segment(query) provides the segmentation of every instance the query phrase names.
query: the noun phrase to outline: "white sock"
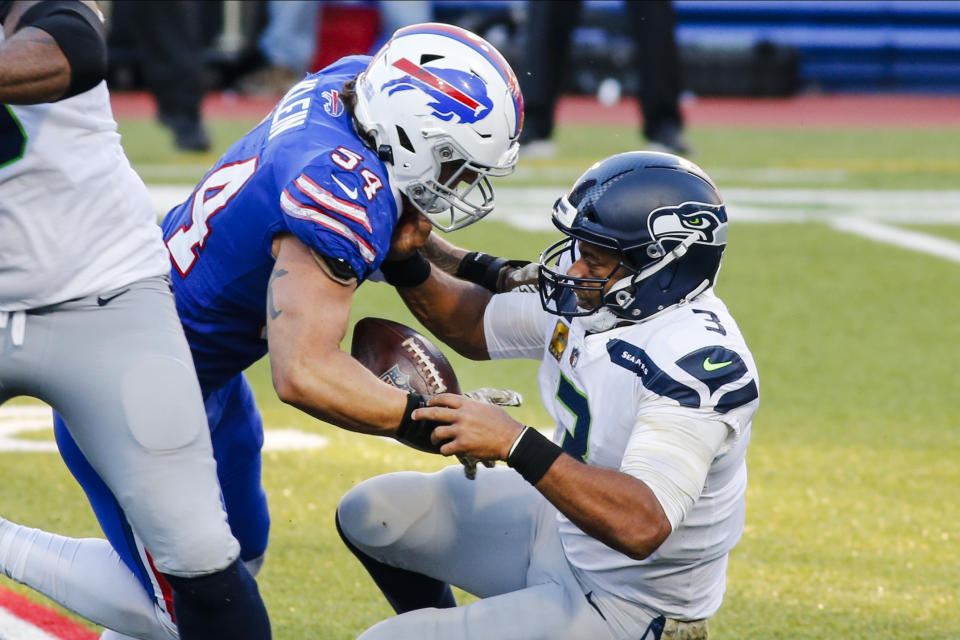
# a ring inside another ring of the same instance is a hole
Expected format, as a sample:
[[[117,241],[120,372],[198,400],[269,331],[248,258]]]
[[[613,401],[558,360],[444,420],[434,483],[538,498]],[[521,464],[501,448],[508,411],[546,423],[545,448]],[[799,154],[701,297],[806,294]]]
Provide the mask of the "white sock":
[[[131,636],[143,640],[175,640],[179,635],[162,620],[166,616],[160,612],[137,579],[106,540],[93,538],[76,539],[22,526],[0,518],[0,572],[18,582],[30,587],[84,618],[120,633],[102,636],[112,640],[123,640]]]

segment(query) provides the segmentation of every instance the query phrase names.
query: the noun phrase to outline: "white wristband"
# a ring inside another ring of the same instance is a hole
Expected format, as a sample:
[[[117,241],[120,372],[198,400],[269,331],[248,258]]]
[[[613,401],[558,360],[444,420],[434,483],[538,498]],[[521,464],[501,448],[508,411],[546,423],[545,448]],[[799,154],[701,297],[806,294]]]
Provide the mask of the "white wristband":
[[[524,426],[524,427],[519,434],[513,443],[508,453],[507,460],[511,457],[520,442],[524,436],[530,428],[529,426]]]

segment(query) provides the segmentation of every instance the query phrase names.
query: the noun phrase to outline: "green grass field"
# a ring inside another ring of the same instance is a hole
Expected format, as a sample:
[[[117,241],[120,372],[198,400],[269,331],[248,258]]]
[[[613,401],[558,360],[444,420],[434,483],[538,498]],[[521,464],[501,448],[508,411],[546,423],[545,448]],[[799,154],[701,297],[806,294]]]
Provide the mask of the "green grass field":
[[[960,364],[959,263],[838,232],[824,223],[733,223],[718,289],[743,329],[761,370],[761,402],[748,459],[751,473],[746,534],[731,556],[726,601],[711,624],[714,639],[960,639]],[[278,640],[347,640],[391,612],[333,530],[333,510],[340,495],[362,479],[395,469],[437,469],[447,462],[379,439],[337,430],[279,403],[271,389],[267,364],[261,361],[249,371],[268,428],[290,427],[327,436],[331,445],[320,451],[267,453],[264,472],[273,516],[271,546],[260,581]],[[960,162],[960,130],[759,130],[693,129],[690,136],[700,152],[696,159],[725,188],[956,189]],[[55,454],[1,453],[4,481],[0,486],[4,517],[71,535],[97,535],[96,523],[78,490]],[[558,194],[593,161],[639,144],[634,132],[602,127],[561,128],[559,158],[526,162],[508,185],[556,187]],[[147,182],[194,182],[216,157],[174,154],[165,135],[147,121],[122,122],[125,146]],[[450,355],[464,387],[503,385],[522,391],[527,405],[514,411],[521,421],[547,425],[535,388],[535,363],[472,363]],[[503,255],[532,258],[555,234],[518,231],[498,221],[494,218],[455,234],[455,242]],[[414,323],[391,288],[373,283],[360,288],[352,318],[374,315]],[[215,122],[213,135],[224,143],[244,133],[252,122]],[[904,225],[913,230],[960,242],[958,225]]]

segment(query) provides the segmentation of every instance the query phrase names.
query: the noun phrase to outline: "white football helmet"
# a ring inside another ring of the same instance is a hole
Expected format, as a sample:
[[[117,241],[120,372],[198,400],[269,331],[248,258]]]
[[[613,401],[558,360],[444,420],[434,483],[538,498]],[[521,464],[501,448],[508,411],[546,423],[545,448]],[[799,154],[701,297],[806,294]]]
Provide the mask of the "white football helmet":
[[[518,138],[523,124],[523,102],[517,79],[503,56],[484,39],[459,27],[435,22],[409,26],[396,31],[357,79],[356,121],[372,135],[390,173],[392,185],[443,232],[461,228],[482,218],[494,209],[495,201],[489,178],[509,175],[515,168],[518,152]]]

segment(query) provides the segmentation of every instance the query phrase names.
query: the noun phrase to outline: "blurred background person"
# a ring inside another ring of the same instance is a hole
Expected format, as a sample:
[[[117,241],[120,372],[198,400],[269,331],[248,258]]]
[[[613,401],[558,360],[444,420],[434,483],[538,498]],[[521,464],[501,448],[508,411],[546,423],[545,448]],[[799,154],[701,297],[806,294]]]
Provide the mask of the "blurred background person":
[[[640,76],[640,102],[643,121],[642,132],[648,143],[648,149],[690,156],[692,148],[683,135],[683,120],[679,106],[682,78],[679,54],[675,34],[676,19],[672,3],[663,0],[624,1],[629,32],[633,35],[638,59],[637,71]],[[526,49],[526,72],[520,75],[526,106],[526,120],[522,140],[521,152],[529,157],[553,156],[555,149],[551,141],[557,98],[569,69],[569,59],[571,34],[580,17],[581,1],[538,0],[527,3],[528,21],[528,35]]]
[[[382,0],[377,3],[380,25],[380,36],[375,46],[376,50],[386,42],[396,30],[408,25],[418,23],[424,23],[433,21],[433,11],[432,2],[428,0],[410,0],[406,1]]]
[[[386,42],[397,29],[411,24],[430,22],[433,16],[432,3],[428,1],[335,2],[325,3],[309,0],[273,1],[265,3],[266,23],[257,41],[257,53],[265,61],[265,65],[240,79],[238,86],[240,92],[247,95],[281,95],[306,74],[320,69],[346,55],[371,54]]]
[[[242,93],[252,95],[269,95],[282,94],[311,71],[317,45],[322,13],[321,3],[313,0],[291,0],[266,2],[267,22],[258,40],[258,49],[267,65],[240,79],[239,88]]]
[[[156,100],[158,121],[173,132],[175,146],[183,151],[202,152],[209,150],[211,142],[201,117],[201,105],[207,88],[205,78],[203,30],[204,7],[219,5],[190,0],[116,0],[110,6],[110,26],[109,43],[112,51],[117,45],[129,47],[135,56],[143,75],[144,82]]]

